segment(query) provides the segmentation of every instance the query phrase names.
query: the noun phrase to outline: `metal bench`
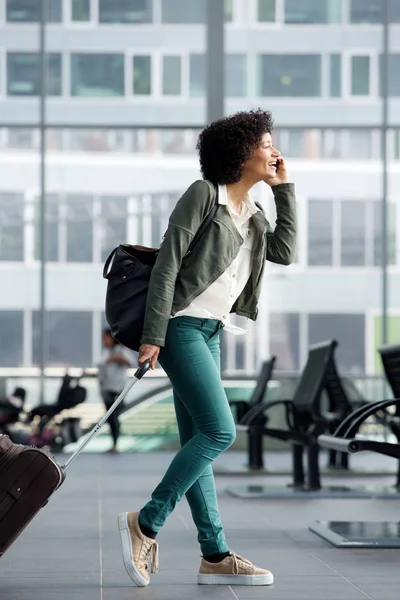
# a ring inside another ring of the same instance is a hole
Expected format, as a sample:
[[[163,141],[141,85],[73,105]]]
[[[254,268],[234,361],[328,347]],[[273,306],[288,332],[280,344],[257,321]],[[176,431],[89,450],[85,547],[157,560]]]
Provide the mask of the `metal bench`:
[[[281,399],[263,402],[246,413],[237,428],[242,431],[257,430],[258,434],[289,442],[292,446],[293,468],[293,481],[291,487],[277,489],[270,486],[245,486],[229,488],[227,492],[234,496],[243,498],[254,497],[273,497],[277,498],[301,495],[306,491],[317,491],[321,489],[319,469],[319,447],[316,439],[320,434],[328,432],[342,421],[343,415],[341,411],[322,411],[321,396],[325,386],[327,374],[337,343],[334,339],[310,346],[308,359],[295,393],[292,399]],[[268,427],[268,411],[277,406],[284,407],[287,429],[280,429]],[[303,456],[305,447],[307,451],[308,474],[306,479],[303,461]]]

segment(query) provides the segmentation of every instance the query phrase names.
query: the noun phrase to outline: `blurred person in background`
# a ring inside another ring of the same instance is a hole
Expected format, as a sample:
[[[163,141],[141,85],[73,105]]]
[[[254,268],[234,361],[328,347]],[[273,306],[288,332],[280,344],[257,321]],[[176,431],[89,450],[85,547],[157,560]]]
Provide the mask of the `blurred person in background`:
[[[115,340],[112,336],[110,329],[104,329],[102,333],[102,341],[103,349],[102,360],[98,367],[98,375],[101,395],[107,411],[109,409],[117,397],[123,390],[127,382],[127,371],[132,365],[132,356],[130,351]],[[118,452],[117,445],[120,433],[119,415],[122,407],[122,403],[111,415],[107,421],[110,427],[113,443],[113,447],[107,452],[114,453]]]
[[[118,519],[125,568],[136,586],[146,586],[149,582],[149,561],[152,574],[158,571],[158,545],[155,538],[178,502],[186,495],[198,533],[198,538],[203,556],[198,577],[198,584],[267,585],[273,584],[273,574],[229,550],[219,512],[211,462],[234,442],[236,427],[220,375],[220,335],[222,329],[238,335],[246,332],[229,321],[230,312],[255,320],[266,260],[288,266],[296,255],[296,202],[293,184],[289,180],[285,159],[273,145],[271,134],[273,125],[271,113],[260,110],[235,114],[212,123],[200,135],[197,146],[203,179],[194,182],[180,199],[170,217],[167,231],[151,274],[139,358],[139,365],[150,359],[153,369],[158,360],[171,381],[181,446],[162,480],[153,492],[150,501],[138,512],[120,513]],[[249,190],[260,181],[272,188],[277,212],[276,228],[272,230],[261,206],[255,203]],[[217,211],[198,245],[188,254],[188,248],[200,226],[217,202]],[[175,568],[179,577],[179,558]]]

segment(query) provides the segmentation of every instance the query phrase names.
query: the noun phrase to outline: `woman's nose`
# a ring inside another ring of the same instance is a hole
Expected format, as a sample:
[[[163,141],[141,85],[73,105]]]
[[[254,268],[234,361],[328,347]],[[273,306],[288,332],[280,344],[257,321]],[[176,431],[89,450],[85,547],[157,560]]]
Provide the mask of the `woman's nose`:
[[[280,156],[280,152],[277,148],[273,147],[272,148],[272,152],[273,156]]]

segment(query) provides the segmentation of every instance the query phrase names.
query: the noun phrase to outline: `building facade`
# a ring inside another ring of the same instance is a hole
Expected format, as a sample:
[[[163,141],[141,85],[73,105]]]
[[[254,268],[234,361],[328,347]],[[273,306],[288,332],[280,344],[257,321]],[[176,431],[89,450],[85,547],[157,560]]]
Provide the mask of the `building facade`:
[[[381,137],[382,103],[382,1],[373,0],[225,0],[225,10],[225,110],[226,114],[261,106],[273,111],[276,125],[274,141],[288,161],[298,190],[299,240],[297,263],[287,268],[268,265],[258,319],[245,338],[224,335],[224,369],[255,371],[263,357],[276,352],[280,370],[299,370],[304,363],[309,344],[334,336],[340,341],[339,364],[346,373],[374,373],[378,368],[375,349],[381,337],[382,190]],[[48,23],[46,27],[47,73],[46,247],[47,246],[48,365],[92,365],[98,360],[105,290],[101,266],[111,249],[121,241],[158,245],[167,223],[168,214],[182,191],[200,174],[194,148],[198,132],[206,123],[206,1],[196,0],[48,0]],[[0,367],[29,366],[38,363],[39,253],[39,107],[40,73],[38,0],[3,0],[0,4],[0,274],[3,285],[0,297]],[[389,0],[390,40],[389,80],[388,183],[389,340],[400,340],[400,234],[400,2]],[[258,186],[253,192],[274,220],[274,207],[267,186]]]

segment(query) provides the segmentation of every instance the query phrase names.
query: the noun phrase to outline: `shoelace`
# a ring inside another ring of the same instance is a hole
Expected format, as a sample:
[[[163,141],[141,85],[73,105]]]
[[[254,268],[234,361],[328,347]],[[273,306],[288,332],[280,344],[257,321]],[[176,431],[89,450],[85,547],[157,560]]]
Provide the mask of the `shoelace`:
[[[159,569],[159,556],[158,543],[145,540],[143,542],[145,549],[145,554],[143,558],[145,564],[146,569],[147,567],[149,558],[151,561],[151,574],[156,574]]]
[[[233,567],[233,572],[234,576],[239,574],[239,568],[241,562],[243,564],[245,568],[249,566],[253,567],[252,563],[248,560],[238,555],[233,552],[231,552],[231,556],[233,557],[234,566]]]

